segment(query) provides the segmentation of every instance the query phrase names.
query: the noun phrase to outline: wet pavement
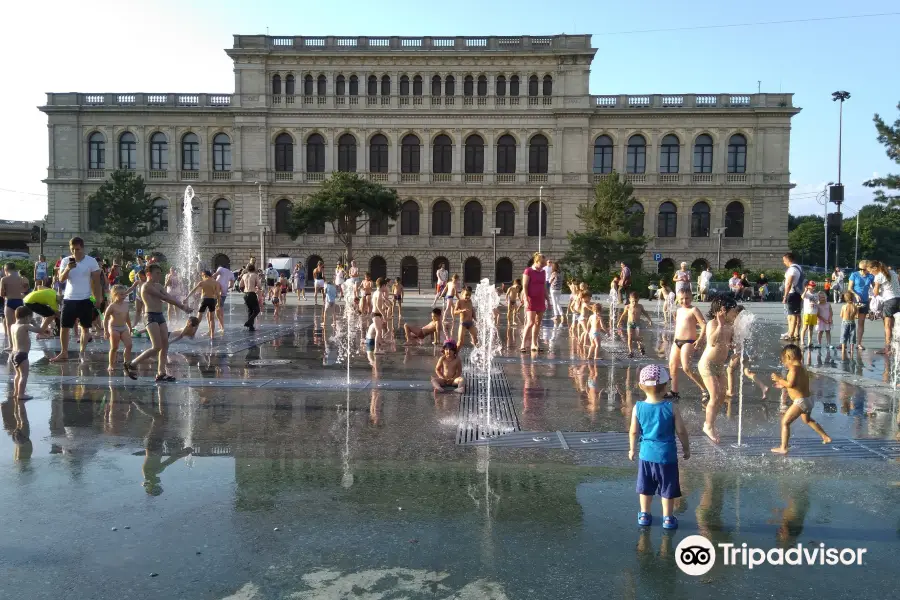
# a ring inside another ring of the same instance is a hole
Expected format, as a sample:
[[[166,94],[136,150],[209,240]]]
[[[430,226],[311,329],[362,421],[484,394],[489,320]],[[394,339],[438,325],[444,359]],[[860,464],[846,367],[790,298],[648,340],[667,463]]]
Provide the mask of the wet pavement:
[[[390,347],[385,355],[354,354],[348,376],[341,349],[326,345],[309,306],[288,306],[277,323],[269,312],[254,336],[240,328],[241,312],[233,306],[224,339],[178,342],[170,358],[178,383],[154,385],[150,366],[137,382],[106,374],[105,344],[92,342],[86,362],[48,363],[59,342],[36,341],[31,354],[33,400],[0,404],[6,435],[0,436],[0,505],[6,527],[0,539],[0,587],[4,597],[75,598],[642,598],[773,597],[883,598],[895,595],[894,556],[900,540],[900,450],[897,402],[883,358],[867,350],[860,360],[846,361],[826,350],[809,352],[816,419],[836,441],[828,448],[799,420],[793,427],[794,453],[786,458],[768,455],[779,430],[780,396],[746,381],[718,419],[723,442],[716,448],[702,436],[699,391],[683,384],[681,407],[692,436],[694,457],[681,463],[683,498],[675,505],[681,529],[670,535],[657,524],[643,532],[636,526],[635,465],[627,460],[627,430],[632,404],[638,400],[637,370],[665,353],[671,335],[657,329],[643,332],[649,356],[634,361],[606,351],[599,362],[579,359],[565,329],[544,328],[548,351],[534,357],[517,353],[517,338],[501,328],[505,349],[494,363],[509,389],[497,402],[507,404],[517,429],[495,439],[458,443],[466,426],[465,397],[433,393],[427,383],[439,350],[434,345]],[[796,545],[867,548],[862,566],[735,567],[720,564],[696,579],[677,570],[674,546],[693,533],[719,542],[769,549]],[[778,325],[759,323],[749,352],[763,382],[777,369]],[[403,311],[412,322],[426,322],[429,309],[420,305]],[[734,449],[741,403],[743,447]]]

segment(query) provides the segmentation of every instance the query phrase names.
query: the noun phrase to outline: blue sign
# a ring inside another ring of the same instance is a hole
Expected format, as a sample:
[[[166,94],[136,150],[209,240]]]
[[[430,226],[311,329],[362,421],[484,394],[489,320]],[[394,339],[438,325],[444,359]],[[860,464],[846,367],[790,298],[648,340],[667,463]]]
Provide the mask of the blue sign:
[[[655,253],[653,257],[655,262],[661,262],[662,258],[662,254],[660,253]]]
[[[144,253],[143,249],[137,249],[136,251],[136,255],[139,256],[143,256],[144,254]]]

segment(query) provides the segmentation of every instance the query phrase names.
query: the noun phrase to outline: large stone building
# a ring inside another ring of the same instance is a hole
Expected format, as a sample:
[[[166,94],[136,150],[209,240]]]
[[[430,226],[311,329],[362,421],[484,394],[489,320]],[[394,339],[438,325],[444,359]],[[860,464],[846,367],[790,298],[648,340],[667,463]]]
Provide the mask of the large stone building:
[[[567,232],[579,228],[575,208],[591,197],[595,178],[614,169],[633,181],[644,233],[652,237],[645,264],[658,252],[664,260],[756,266],[776,264],[787,245],[790,120],[797,112],[790,94],[726,94],[590,95],[589,74],[595,52],[589,35],[457,37],[282,37],[237,35],[228,54],[234,59],[235,93],[50,93],[43,108],[49,119],[48,254],[76,232],[88,238],[102,218],[102,207],[89,205],[88,198],[113,168],[132,168],[144,176],[158,201],[163,228],[155,244],[163,254],[175,253],[183,190],[193,185],[197,233],[206,261],[235,265],[260,252],[260,217],[266,229],[267,253],[336,263],[343,250],[329,229],[292,240],[283,232],[291,203],[303,201],[331,171],[357,171],[397,189],[404,207],[398,223],[376,223],[356,241],[355,259],[375,274],[401,275],[410,286],[429,286],[435,262],[443,260],[468,281],[495,274],[502,281],[521,271],[538,245],[551,257],[561,257],[567,246]]]

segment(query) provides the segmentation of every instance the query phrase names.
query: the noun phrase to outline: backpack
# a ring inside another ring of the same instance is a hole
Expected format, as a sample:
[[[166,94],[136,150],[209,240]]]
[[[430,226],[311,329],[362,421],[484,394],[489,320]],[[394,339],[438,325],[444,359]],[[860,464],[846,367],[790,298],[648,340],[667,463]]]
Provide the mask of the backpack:
[[[802,293],[806,283],[806,279],[805,274],[803,270],[799,265],[794,264],[790,266],[793,266],[798,270],[799,274],[797,281],[793,282],[791,292],[794,293]]]

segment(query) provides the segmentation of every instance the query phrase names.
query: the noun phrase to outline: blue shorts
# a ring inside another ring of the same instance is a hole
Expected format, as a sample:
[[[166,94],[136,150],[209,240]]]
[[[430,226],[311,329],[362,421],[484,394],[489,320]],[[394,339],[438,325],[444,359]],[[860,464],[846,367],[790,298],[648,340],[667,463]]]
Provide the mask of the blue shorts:
[[[652,496],[657,494],[668,499],[681,497],[679,472],[677,463],[658,463],[641,460],[639,462],[636,489],[637,494]]]

